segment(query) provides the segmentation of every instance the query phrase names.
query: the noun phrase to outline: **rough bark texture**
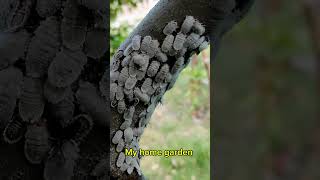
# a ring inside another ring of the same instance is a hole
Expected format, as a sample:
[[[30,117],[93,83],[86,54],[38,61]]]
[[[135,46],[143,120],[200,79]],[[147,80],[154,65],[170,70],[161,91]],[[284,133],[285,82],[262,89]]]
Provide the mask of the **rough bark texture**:
[[[242,19],[252,5],[253,0],[204,0],[178,0],[174,1],[166,0],[160,0],[158,3],[149,13],[127,39],[120,47],[118,52],[125,51],[130,44],[134,36],[139,35],[143,37],[146,36],[150,36],[154,39],[157,39],[161,44],[166,36],[161,32],[167,23],[173,20],[177,21],[178,26],[182,24],[186,16],[192,16],[200,21],[206,28],[206,33],[203,35],[210,37],[211,48],[211,61],[214,60],[216,53],[217,53],[220,41],[225,32],[232,28],[232,26]],[[116,147],[113,143],[110,150],[111,164],[111,174],[113,178],[128,179],[142,179],[143,177],[139,176],[135,171],[130,175],[121,171],[116,166],[116,161],[118,157],[118,153],[115,151]],[[220,134],[215,133],[212,142],[215,152],[211,157],[217,157],[221,157],[221,161],[218,161],[212,164],[217,164],[217,169],[213,174],[216,179],[224,179],[217,176],[215,176],[223,173],[218,167],[219,165],[223,169],[223,158],[227,156],[222,152],[218,148],[224,141]],[[111,108],[112,114],[112,120],[110,132],[111,139],[124,121],[123,115],[118,112],[116,108]],[[131,126],[131,128],[136,128],[139,123],[138,115],[146,108],[142,103],[137,104],[135,107],[135,112]],[[187,61],[193,53],[187,52],[184,57]],[[168,62],[174,61],[174,58],[170,57],[169,58]],[[170,68],[172,68],[173,64],[169,64]],[[112,61],[115,65],[116,60]],[[211,162],[216,160],[213,158]],[[165,92],[159,95],[162,96]],[[219,128],[214,126],[214,129]],[[189,63],[185,63],[186,66]]]
[[[100,174],[93,176],[92,171],[101,159],[109,159],[109,128],[110,114],[107,104],[98,91],[99,82],[104,72],[109,72],[109,48],[108,2],[107,0],[88,1],[66,0],[0,0],[0,62],[1,66],[0,73],[8,73],[9,69],[14,69],[18,72],[14,76],[23,76],[25,83],[16,83],[21,94],[13,100],[14,106],[12,118],[14,122],[19,121],[22,127],[14,126],[19,133],[12,131],[5,131],[13,137],[19,136],[19,142],[12,144],[8,144],[8,137],[4,134],[4,129],[10,124],[11,116],[2,116],[11,113],[6,107],[8,102],[6,97],[13,92],[7,91],[8,85],[5,81],[8,76],[1,75],[1,107],[0,128],[1,132],[0,153],[0,180],[23,179],[28,180],[53,179],[108,179],[108,162]],[[24,134],[26,125],[29,131],[38,127],[47,127],[51,138],[45,140],[42,134],[32,133],[34,140]],[[45,155],[39,164],[33,165],[30,161],[30,157],[26,159],[26,144],[28,152],[39,148],[37,153],[29,153],[32,159],[41,154]],[[78,92],[84,82],[91,82],[93,91]],[[93,126],[91,130],[89,121],[79,118],[73,122],[73,118],[81,114],[86,114],[89,119],[93,119]],[[75,142],[70,149],[65,149],[64,155],[59,154],[59,150],[63,150],[62,144],[71,141]],[[48,162],[56,165],[54,158],[62,158],[58,168],[45,168]],[[39,147],[35,146],[31,147],[29,143],[41,143],[41,139],[45,141]],[[48,82],[52,83],[49,91],[43,92]],[[98,108],[94,107],[97,101],[105,103]],[[43,154],[46,147],[49,143],[49,151]],[[61,168],[65,165],[69,169],[64,172]],[[58,88],[58,86],[66,86],[67,83],[68,88]],[[79,148],[79,156],[75,150]],[[34,85],[38,81],[40,86]],[[59,115],[60,111],[66,112]],[[46,176],[44,171],[49,172]],[[16,36],[21,32],[21,36]]]

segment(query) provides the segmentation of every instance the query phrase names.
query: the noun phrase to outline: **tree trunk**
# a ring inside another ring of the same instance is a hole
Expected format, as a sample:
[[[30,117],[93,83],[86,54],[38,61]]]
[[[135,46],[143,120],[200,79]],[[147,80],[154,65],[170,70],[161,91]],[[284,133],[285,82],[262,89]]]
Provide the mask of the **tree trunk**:
[[[253,0],[226,0],[200,0],[178,0],[174,1],[164,0],[160,0],[157,4],[142,21],[119,48],[117,53],[113,58],[111,71],[121,71],[119,67],[124,58],[121,54],[126,51],[128,46],[130,46],[133,38],[137,35],[144,37],[149,36],[159,41],[161,45],[166,36],[163,33],[163,29],[169,21],[175,20],[180,27],[186,17],[187,16],[192,16],[203,24],[206,28],[205,36],[210,37],[211,49],[211,60],[214,60],[216,54],[218,49],[220,40],[226,31],[227,32],[235,24],[242,19],[252,5]],[[147,109],[152,109],[152,111],[148,113],[145,119],[147,123],[154,109],[150,107],[158,104],[165,92],[170,89],[167,84],[162,88],[160,88],[160,92],[156,95],[150,96],[156,99],[154,103],[150,103],[144,104],[140,102],[133,105],[125,104],[129,107],[135,109],[132,121],[128,121],[131,127],[123,128],[121,129],[132,129],[143,128],[146,126],[140,127],[141,119],[143,119],[138,116]],[[130,174],[122,172],[116,165],[119,154],[116,150],[116,145],[112,144],[110,149],[111,165],[111,174],[113,178],[128,179],[137,179],[141,178],[136,171]],[[112,113],[112,120],[110,132],[110,137],[113,138],[125,121],[123,115],[118,111],[117,106],[111,109]],[[168,56],[168,65],[171,70],[176,60],[174,56]],[[187,65],[190,58],[193,53],[188,50],[184,57],[185,61],[183,67]],[[215,142],[212,141],[215,151],[219,145],[220,147],[220,136],[214,136]],[[211,158],[221,156],[222,160],[225,156],[224,152],[217,151]],[[214,176],[223,172],[218,170],[223,163],[220,161],[216,161],[218,171],[214,173]],[[153,61],[157,61],[163,66],[167,64],[164,64],[154,57]],[[139,140],[141,133],[135,137]],[[143,81],[137,83],[137,86],[141,85]],[[216,178],[220,179],[218,175]]]

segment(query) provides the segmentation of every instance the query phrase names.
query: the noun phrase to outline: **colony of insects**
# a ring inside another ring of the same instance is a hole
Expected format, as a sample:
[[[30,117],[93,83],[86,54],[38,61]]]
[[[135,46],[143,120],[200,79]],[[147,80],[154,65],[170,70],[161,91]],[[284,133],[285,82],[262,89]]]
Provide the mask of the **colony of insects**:
[[[113,64],[110,74],[110,99],[111,107],[116,109],[118,113],[123,114],[123,121],[118,130],[113,134],[112,143],[116,145],[114,150],[120,154],[115,163],[122,172],[126,171],[130,175],[135,169],[140,176],[141,174],[139,158],[125,157],[123,153],[124,147],[128,148],[139,149],[138,142],[154,111],[157,105],[161,100],[163,95],[168,89],[172,88],[181,70],[187,66],[188,60],[193,53],[203,51],[209,44],[205,35],[205,27],[197,20],[191,16],[186,17],[180,28],[177,21],[171,21],[165,25],[163,31],[165,37],[162,43],[148,35],[143,37],[139,35],[133,36],[130,43],[124,50],[120,50],[114,55],[112,60]],[[139,109],[139,113],[136,117],[135,115]],[[135,122],[139,122],[137,127]]]

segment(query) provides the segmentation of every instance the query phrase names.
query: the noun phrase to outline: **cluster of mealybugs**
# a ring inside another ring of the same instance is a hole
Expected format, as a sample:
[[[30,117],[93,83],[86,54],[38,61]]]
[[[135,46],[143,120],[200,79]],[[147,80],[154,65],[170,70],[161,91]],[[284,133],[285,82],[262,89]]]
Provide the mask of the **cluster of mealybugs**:
[[[105,94],[105,98],[110,100],[111,107],[123,116],[123,122],[120,126],[118,131],[113,136],[112,141],[115,145],[115,151],[119,153],[117,158],[116,165],[122,171],[126,171],[130,175],[135,168],[140,176],[139,158],[135,158],[125,157],[123,152],[125,147],[129,147],[135,149],[139,147],[138,142],[144,130],[149,121],[152,114],[164,93],[172,87],[182,69],[188,64],[188,60],[193,53],[202,51],[209,46],[209,42],[206,36],[202,36],[205,32],[205,27],[197,20],[191,16],[186,17],[180,28],[177,21],[171,21],[164,27],[163,32],[166,35],[162,43],[150,36],[144,36],[136,35],[131,39],[131,43],[123,50],[119,50],[114,56],[112,60],[112,65],[110,73],[110,96],[106,97],[107,94],[102,82],[100,85],[101,94]],[[140,103],[139,109],[144,108],[137,116],[134,116],[136,107]],[[134,127],[133,118],[135,117],[139,120],[138,127]]]
[[[107,0],[17,0],[4,2],[8,12],[6,17],[1,17],[5,26],[1,26],[0,39],[0,52],[1,56],[0,65],[0,127],[2,139],[5,143],[12,144],[24,141],[23,153],[27,161],[32,164],[44,164],[44,180],[71,179],[74,175],[74,169],[79,158],[80,146],[92,130],[94,123],[100,126],[107,127],[109,117],[108,106],[98,88],[100,79],[105,83],[110,81],[102,75],[107,68],[103,60],[108,49]],[[134,82],[125,82],[127,88],[134,86]],[[127,114],[128,119],[132,114]]]

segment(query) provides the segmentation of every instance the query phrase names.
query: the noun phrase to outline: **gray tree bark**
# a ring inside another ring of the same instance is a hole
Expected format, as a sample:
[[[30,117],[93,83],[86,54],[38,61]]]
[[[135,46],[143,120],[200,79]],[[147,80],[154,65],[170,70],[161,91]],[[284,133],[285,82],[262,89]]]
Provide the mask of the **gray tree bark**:
[[[165,36],[162,32],[167,23],[173,20],[177,21],[179,26],[181,25],[186,16],[192,16],[197,19],[206,27],[206,31],[204,35],[210,38],[211,48],[211,61],[214,61],[218,50],[221,39],[226,32],[228,31],[246,15],[255,0],[177,0],[173,1],[167,0],[160,0],[157,4],[134,30],[126,40],[119,48],[119,51],[124,51],[129,45],[135,35],[146,36],[151,36],[152,38],[157,39],[160,43],[164,40]],[[224,169],[223,161],[228,155],[224,151],[220,151],[219,147],[225,142],[223,134],[220,134],[221,131],[216,131],[218,128],[214,122],[213,138],[211,141],[215,153],[211,157],[212,166],[215,166],[212,175],[217,179],[223,179]],[[118,154],[116,151],[116,145],[111,144],[110,154],[111,162],[111,174],[112,178],[127,179],[143,179],[134,171],[130,176],[125,172],[120,171],[116,164]],[[116,132],[124,121],[123,115],[118,112],[116,108],[111,108],[112,114],[112,119],[110,133],[110,139],[114,136]],[[146,108],[141,102],[135,108],[135,113],[131,127],[132,128],[137,128],[139,121],[138,115]],[[187,52],[184,58],[189,59],[192,54],[191,52]],[[172,68],[173,64],[169,64],[170,68]],[[160,94],[160,98],[168,89],[164,93]],[[169,58],[169,60],[174,61]]]

